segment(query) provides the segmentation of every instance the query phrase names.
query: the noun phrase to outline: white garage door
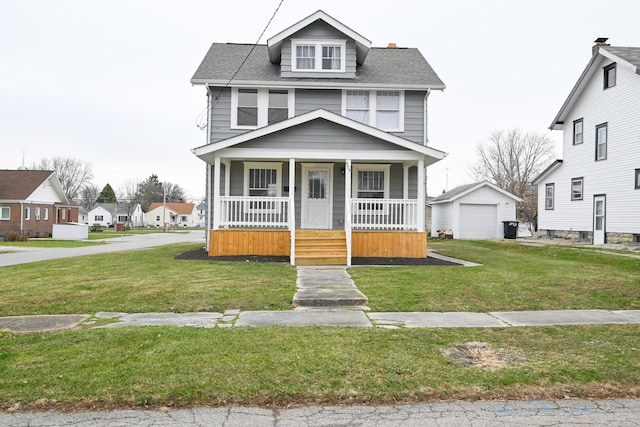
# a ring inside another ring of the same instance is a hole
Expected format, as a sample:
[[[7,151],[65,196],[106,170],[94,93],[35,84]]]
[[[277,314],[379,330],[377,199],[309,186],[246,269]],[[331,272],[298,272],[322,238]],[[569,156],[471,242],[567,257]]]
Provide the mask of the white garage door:
[[[460,234],[459,239],[488,239],[497,238],[497,205],[464,204],[460,204]]]

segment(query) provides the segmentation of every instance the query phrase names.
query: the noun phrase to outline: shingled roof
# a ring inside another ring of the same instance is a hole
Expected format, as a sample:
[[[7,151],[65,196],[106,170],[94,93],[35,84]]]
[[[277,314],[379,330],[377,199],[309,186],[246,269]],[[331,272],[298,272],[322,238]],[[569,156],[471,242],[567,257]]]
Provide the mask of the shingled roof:
[[[365,63],[356,69],[356,79],[332,78],[284,78],[280,76],[280,65],[270,63],[267,45],[234,44],[228,43],[213,43],[191,80],[193,84],[225,85],[233,78],[234,82],[267,83],[284,86],[295,82],[297,86],[325,84],[348,87],[359,86],[374,86],[403,87],[411,89],[444,89],[445,85],[417,48],[371,48]],[[250,51],[251,53],[244,64],[234,78],[234,74]]]
[[[53,171],[41,170],[0,170],[0,200],[26,200],[41,185],[55,173]]]
[[[178,214],[187,215],[192,214],[196,204],[190,203],[184,203],[176,202],[174,203],[166,203],[166,208]],[[163,207],[163,203],[152,203],[149,208],[149,212],[159,207]]]

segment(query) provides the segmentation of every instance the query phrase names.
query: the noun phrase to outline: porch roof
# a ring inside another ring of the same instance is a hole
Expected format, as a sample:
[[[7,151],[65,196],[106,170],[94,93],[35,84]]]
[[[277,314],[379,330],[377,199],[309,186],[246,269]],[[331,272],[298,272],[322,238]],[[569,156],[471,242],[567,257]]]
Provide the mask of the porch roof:
[[[323,109],[319,109],[270,125],[251,131],[214,143],[194,148],[192,151],[197,157],[212,165],[218,151],[237,146],[239,144],[246,142],[316,120],[323,119],[336,124],[394,145],[402,152],[414,153],[425,157],[425,164],[431,164],[446,157],[447,153],[427,146],[421,145],[375,128]],[[351,158],[353,153],[348,155],[346,150],[337,152],[332,149],[332,155],[336,158]],[[296,153],[289,150],[287,157],[296,157]],[[380,160],[389,160],[389,157],[381,157]],[[302,150],[297,157],[304,157]],[[371,159],[371,153],[364,158]],[[317,151],[322,151],[320,146]]]

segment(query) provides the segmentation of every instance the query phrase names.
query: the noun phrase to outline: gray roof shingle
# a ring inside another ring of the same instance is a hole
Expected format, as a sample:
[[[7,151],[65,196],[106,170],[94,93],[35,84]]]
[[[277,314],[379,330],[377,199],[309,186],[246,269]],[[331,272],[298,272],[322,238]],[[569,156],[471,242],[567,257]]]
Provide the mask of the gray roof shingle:
[[[413,86],[421,88],[428,87],[443,89],[444,84],[417,48],[371,48],[365,63],[357,68],[355,79],[333,78],[284,78],[280,76],[280,65],[271,63],[268,58],[267,46],[242,44],[213,43],[191,80],[194,83],[203,83],[211,81],[222,82],[227,82],[233,78],[236,81],[267,82],[330,82],[359,85],[398,85]],[[251,53],[242,67],[234,77],[234,74],[250,51]]]
[[[628,47],[608,46],[604,46],[599,49],[603,49],[624,60],[630,63],[639,68],[640,68],[640,47]]]

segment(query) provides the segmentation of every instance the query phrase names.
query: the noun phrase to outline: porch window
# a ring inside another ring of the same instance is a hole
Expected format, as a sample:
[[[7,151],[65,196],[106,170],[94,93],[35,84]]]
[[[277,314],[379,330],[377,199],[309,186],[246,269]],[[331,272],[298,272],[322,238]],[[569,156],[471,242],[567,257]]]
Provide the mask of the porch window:
[[[404,131],[404,91],[378,91],[356,90],[345,90],[343,93],[343,115],[353,120],[387,131],[393,131],[400,132]]]
[[[573,178],[571,181],[571,200],[582,200],[583,198],[583,179],[582,177],[580,178]]]
[[[237,126],[257,126],[258,122],[258,93],[257,89],[238,89],[237,102],[238,102],[237,115]]]
[[[357,199],[389,199],[390,165],[366,164],[354,164],[352,167],[354,177],[353,181],[352,194]],[[376,203],[363,203],[358,204],[358,210],[382,210],[382,204]]]
[[[554,208],[554,200],[555,184],[553,183],[549,183],[551,184],[546,184],[545,189],[545,210],[553,210]]]
[[[0,207],[0,220],[10,220],[10,207]]]
[[[250,89],[232,88],[231,93],[231,128],[248,129],[252,129],[273,124],[287,119],[293,117],[294,99],[294,90],[282,89],[274,89],[260,88]]]
[[[269,163],[245,162],[245,181],[244,194],[245,196],[262,198],[267,197],[278,197],[281,195],[282,163]],[[250,201],[248,207],[249,212],[274,210],[276,205],[266,200]]]

